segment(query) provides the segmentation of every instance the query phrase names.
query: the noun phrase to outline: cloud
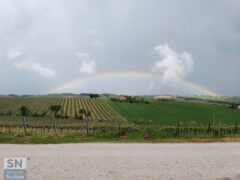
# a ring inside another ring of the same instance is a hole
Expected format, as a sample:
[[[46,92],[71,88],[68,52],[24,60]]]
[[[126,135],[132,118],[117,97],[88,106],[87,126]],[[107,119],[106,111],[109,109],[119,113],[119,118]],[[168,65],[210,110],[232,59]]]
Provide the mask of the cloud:
[[[24,61],[18,62],[13,63],[13,66],[17,67],[19,69],[24,69],[30,71],[34,71],[36,72],[41,76],[45,78],[53,78],[56,74],[54,70],[48,67],[45,67],[40,64],[37,62],[27,61],[28,60]]]
[[[91,55],[87,53],[83,53],[77,52],[76,55],[79,59],[84,60],[82,63],[81,67],[79,69],[80,73],[87,74],[91,74],[95,73],[95,71],[96,63],[94,61],[90,61],[90,59]]]
[[[148,86],[148,90],[153,90],[154,86],[154,82],[152,81],[151,81]]]
[[[78,58],[82,59],[86,59],[90,57],[90,54],[86,53],[77,52],[76,55]]]
[[[80,73],[87,74],[91,74],[95,73],[95,71],[96,63],[92,61],[93,62],[83,62],[82,65],[79,70],[80,70]]]
[[[100,41],[95,41],[93,44],[94,47],[100,47],[104,46],[104,43]]]
[[[87,32],[87,34],[92,35],[96,35],[97,32],[96,29],[89,29]]]
[[[13,50],[9,50],[7,54],[7,58],[9,59],[13,59],[18,57],[22,55],[24,53],[20,50],[16,49],[11,49]]]
[[[169,47],[167,43],[163,44],[165,45],[158,45],[154,47],[154,51],[158,54],[161,59],[156,61],[155,62],[153,69],[154,72],[160,72],[162,75],[164,80],[180,79],[183,78],[194,70],[194,61],[191,54],[187,52],[182,52],[179,54],[175,51]]]

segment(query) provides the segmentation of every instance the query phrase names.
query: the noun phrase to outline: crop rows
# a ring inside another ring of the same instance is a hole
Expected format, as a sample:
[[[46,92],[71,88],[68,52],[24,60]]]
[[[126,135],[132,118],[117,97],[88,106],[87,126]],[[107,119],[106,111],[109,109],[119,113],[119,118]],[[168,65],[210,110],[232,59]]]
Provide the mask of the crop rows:
[[[121,116],[114,110],[102,99],[79,98],[75,97],[50,98],[10,98],[0,97],[0,114],[5,115],[10,111],[13,116],[20,116],[20,107],[23,105],[27,107],[30,111],[31,115],[35,115],[40,116],[45,112],[47,117],[53,116],[49,108],[52,105],[61,105],[62,108],[58,115],[62,117],[67,117],[74,118],[80,115],[79,112],[80,109],[84,109],[91,112],[91,116],[90,119],[95,120],[99,120],[106,121],[104,120],[113,121],[124,121],[125,119]]]

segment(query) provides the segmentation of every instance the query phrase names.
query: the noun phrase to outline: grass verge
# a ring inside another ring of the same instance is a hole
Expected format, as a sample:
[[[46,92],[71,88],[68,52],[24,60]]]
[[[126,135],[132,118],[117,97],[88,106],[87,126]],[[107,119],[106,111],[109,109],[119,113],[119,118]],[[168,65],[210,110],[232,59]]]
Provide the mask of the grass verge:
[[[185,138],[187,137],[173,138],[174,137],[164,138],[154,137],[150,139],[144,139],[143,134],[136,132],[120,137],[121,138],[116,137],[116,133],[113,132],[109,133],[98,134],[94,136],[86,136],[85,134],[65,135],[60,135],[56,137],[56,136],[44,134],[35,134],[24,136],[26,135],[17,134],[9,133],[11,134],[6,134],[4,133],[0,134],[0,143],[3,144],[50,144],[73,143],[92,143],[96,142],[123,143],[172,143],[193,142],[197,143],[216,142],[240,142],[240,136],[218,137],[215,138],[211,137],[191,137]]]

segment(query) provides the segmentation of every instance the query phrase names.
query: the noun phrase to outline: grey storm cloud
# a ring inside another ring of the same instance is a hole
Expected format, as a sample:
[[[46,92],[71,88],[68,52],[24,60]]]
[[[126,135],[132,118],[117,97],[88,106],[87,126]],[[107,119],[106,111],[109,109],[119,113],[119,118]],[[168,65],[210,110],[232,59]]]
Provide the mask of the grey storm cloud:
[[[16,93],[21,94],[41,94],[53,88],[71,80],[95,74],[117,71],[141,71],[158,73],[164,76],[170,84],[159,89],[154,87],[160,86],[163,81],[158,79],[134,77],[109,77],[88,81],[62,90],[62,92],[72,92],[76,93],[87,92],[95,92],[100,93],[107,92],[125,94],[195,94],[202,93],[168,81],[169,78],[181,78],[206,87],[223,95],[239,95],[240,89],[239,77],[240,71],[240,20],[240,1],[232,0],[215,0],[209,1],[205,0],[199,1],[185,0],[181,1],[175,0],[171,1],[155,0],[146,1],[142,0],[126,0],[120,1],[104,0],[100,1],[96,0],[91,1],[83,0],[40,0],[0,0],[0,94]],[[163,54],[167,47],[172,53]]]

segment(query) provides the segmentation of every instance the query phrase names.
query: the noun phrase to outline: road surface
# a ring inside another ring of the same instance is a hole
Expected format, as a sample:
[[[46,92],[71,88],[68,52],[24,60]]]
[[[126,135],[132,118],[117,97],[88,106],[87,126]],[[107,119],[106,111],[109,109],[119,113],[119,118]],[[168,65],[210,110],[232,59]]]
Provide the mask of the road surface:
[[[0,157],[2,164],[0,161],[0,168],[3,169],[3,157],[27,157],[27,179],[51,180],[72,179],[70,180],[84,179],[127,179],[162,179],[183,180],[221,179],[226,178],[236,179],[240,178],[240,143],[178,143],[163,143],[159,144],[141,143],[88,143],[84,144],[32,145],[20,145],[0,144]],[[0,179],[3,179],[3,170],[0,170]]]

